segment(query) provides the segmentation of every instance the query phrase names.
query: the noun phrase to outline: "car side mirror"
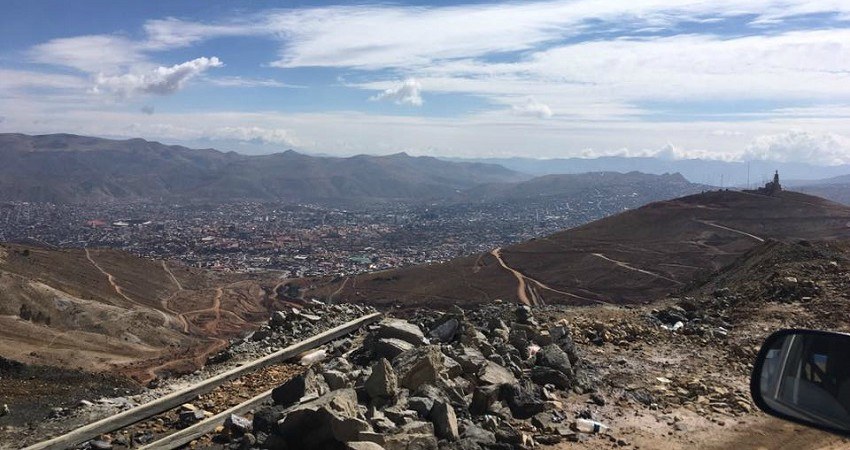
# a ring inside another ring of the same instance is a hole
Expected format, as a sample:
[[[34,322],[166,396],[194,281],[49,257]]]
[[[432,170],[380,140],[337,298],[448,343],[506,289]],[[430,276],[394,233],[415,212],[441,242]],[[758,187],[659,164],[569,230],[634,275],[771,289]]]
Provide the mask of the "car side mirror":
[[[850,334],[810,330],[780,330],[767,338],[761,349],[755,362],[750,385],[752,398],[757,406],[766,413],[787,420],[850,437]]]

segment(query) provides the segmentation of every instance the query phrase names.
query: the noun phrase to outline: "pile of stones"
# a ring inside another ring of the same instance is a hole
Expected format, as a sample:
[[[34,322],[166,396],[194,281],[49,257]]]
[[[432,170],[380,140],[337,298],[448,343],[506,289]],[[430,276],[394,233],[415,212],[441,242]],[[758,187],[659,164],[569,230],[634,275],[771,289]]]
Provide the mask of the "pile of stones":
[[[257,358],[273,352],[365,315],[375,312],[373,308],[367,306],[351,304],[338,304],[328,305],[317,301],[313,301],[300,306],[274,311],[271,315],[267,324],[241,339],[234,342],[225,350],[209,358],[206,364],[215,364],[228,361],[238,356],[240,360]]]
[[[410,320],[386,319],[371,327],[363,340],[338,357],[313,365],[301,375],[273,390],[273,405],[256,411],[248,438],[232,440],[233,448],[334,448],[347,449],[528,448],[538,443],[549,444],[584,438],[575,429],[575,419],[564,412],[564,400],[572,393],[588,393],[594,390],[590,371],[582,361],[566,326],[541,326],[535,319],[530,308],[501,305],[467,314],[458,307],[444,313],[421,313]]]

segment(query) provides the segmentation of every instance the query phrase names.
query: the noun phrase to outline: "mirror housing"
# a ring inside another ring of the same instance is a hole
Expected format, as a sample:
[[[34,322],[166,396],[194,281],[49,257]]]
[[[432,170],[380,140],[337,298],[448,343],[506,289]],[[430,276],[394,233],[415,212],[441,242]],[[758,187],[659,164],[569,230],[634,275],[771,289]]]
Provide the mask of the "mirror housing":
[[[811,330],[786,329],[773,333],[764,342],[755,362],[750,384],[751,395],[755,404],[766,413],[787,420],[845,436],[850,436],[850,334]]]

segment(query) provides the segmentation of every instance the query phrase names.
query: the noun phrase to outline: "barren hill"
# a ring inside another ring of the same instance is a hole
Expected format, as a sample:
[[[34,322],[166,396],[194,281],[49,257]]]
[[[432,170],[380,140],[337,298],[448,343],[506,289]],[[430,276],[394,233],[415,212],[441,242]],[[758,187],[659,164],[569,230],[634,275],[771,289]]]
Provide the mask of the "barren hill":
[[[0,356],[26,363],[127,374],[143,382],[158,373],[191,371],[204,363],[208,355],[224,347],[227,339],[267,319],[272,300],[267,294],[272,281],[259,279],[241,279],[184,267],[177,264],[138,258],[119,251],[86,249],[51,250],[42,248],[6,244],[0,246]]]
[[[308,156],[291,150],[270,155],[251,156],[211,149],[197,150],[138,139],[112,140],[64,134],[33,136],[18,134],[0,134],[0,201],[90,202],[164,199],[222,201],[245,199],[301,201],[330,200],[351,200],[432,199],[483,183],[518,181],[527,177],[497,165],[478,163],[454,163],[427,157],[412,157],[403,153],[389,156],[358,156],[342,158]]]
[[[544,304],[638,303],[652,300],[683,287],[698,275],[712,272],[731,263],[745,252],[768,239],[788,240],[809,239],[818,240],[850,237],[850,207],[795,192],[783,192],[774,197],[733,191],[713,191],[652,204],[545,237],[486,253],[462,258],[445,263],[367,274],[331,283],[310,279],[314,288],[307,294],[322,298],[413,306],[481,303],[498,299]]]

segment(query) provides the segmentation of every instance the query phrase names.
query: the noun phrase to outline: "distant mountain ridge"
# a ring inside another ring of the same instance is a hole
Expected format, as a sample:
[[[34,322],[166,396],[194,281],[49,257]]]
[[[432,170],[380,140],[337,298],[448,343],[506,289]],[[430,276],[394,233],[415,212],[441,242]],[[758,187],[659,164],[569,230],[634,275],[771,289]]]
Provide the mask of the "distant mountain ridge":
[[[180,199],[223,201],[242,199],[304,201],[341,199],[380,200],[440,198],[479,184],[520,181],[530,177],[494,164],[449,162],[430,157],[413,157],[403,153],[386,156],[360,155],[348,158],[316,157],[289,151],[269,155],[251,156],[211,149],[194,149],[138,139],[114,140],[65,134],[31,136],[22,134],[0,134],[0,201],[94,202],[98,201]]]
[[[731,162],[716,160],[690,159],[677,160],[653,157],[630,157],[609,156],[594,158],[564,158],[540,159],[516,157],[512,158],[445,158],[449,161],[498,164],[509,169],[537,176],[551,174],[567,174],[591,172],[629,172],[636,171],[649,174],[680,173],[691,182],[717,186],[732,187],[761,186],[772,177],[775,170],[779,170],[782,180],[797,180],[797,184],[804,183],[804,180],[816,180],[850,174],[850,165],[822,166],[804,163],[755,160],[748,162]]]

